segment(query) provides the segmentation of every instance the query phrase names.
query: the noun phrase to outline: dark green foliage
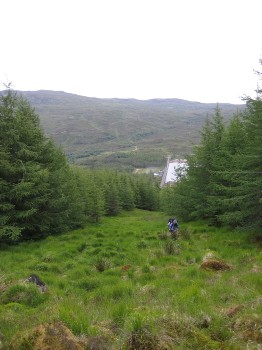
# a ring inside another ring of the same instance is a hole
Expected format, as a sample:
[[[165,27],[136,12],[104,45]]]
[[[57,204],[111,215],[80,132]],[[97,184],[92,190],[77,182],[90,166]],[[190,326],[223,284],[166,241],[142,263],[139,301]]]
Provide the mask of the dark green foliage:
[[[1,147],[0,170],[0,180],[1,194],[0,201],[1,217],[1,227],[0,236],[15,239],[23,232],[27,233],[38,231],[40,222],[39,211],[47,204],[50,188],[48,182],[50,175],[50,169],[48,165],[51,156],[52,146],[50,142],[45,138],[39,126],[39,122],[37,116],[26,102],[9,91],[6,96],[2,97],[0,103],[0,137]]]
[[[109,215],[117,215],[120,213],[121,209],[121,204],[119,190],[113,178],[110,178],[105,188],[105,200],[106,214]]]
[[[208,119],[203,128],[200,145],[194,148],[193,154],[188,157],[188,173],[175,186],[161,190],[161,207],[168,214],[176,213],[178,217],[184,220],[199,219],[209,219],[212,224],[219,225],[225,224],[234,227],[241,227],[261,233],[262,223],[262,134],[262,90],[258,89],[256,99],[246,97],[246,111],[233,116],[229,125],[225,126],[218,107],[212,119]]]
[[[158,184],[154,182],[150,176],[144,176],[138,175],[135,179],[134,185],[135,195],[135,199],[136,207],[141,209],[152,210],[157,210],[159,207],[159,189]]]
[[[0,241],[36,239],[56,233],[83,226],[88,220],[98,222],[104,214],[109,215],[117,215],[123,210],[133,210],[135,206],[151,210],[157,208],[158,196],[152,178],[145,176],[137,177],[130,174],[104,170],[94,171],[69,166],[63,152],[55,146],[44,134],[39,125],[39,118],[28,102],[16,96],[10,89],[3,94],[0,101]]]
[[[135,194],[132,188],[131,182],[131,178],[127,174],[121,173],[123,174],[119,174],[119,189],[121,205],[124,210],[131,210],[135,208]]]
[[[247,112],[244,119],[245,130],[247,135],[245,147],[241,155],[237,158],[239,162],[239,168],[240,172],[237,181],[237,187],[236,198],[239,203],[239,209],[243,221],[250,229],[261,230],[262,226],[262,148],[262,95],[260,90],[256,99],[247,98]]]
[[[208,117],[203,127],[201,141],[199,146],[195,146],[193,154],[188,157],[188,163],[187,176],[181,178],[179,182],[173,187],[165,189],[163,192],[161,201],[163,209],[170,214],[174,215],[174,213],[184,220],[189,220],[201,218],[209,218],[217,215],[217,208],[214,204],[216,191],[214,186],[215,182],[216,170],[219,168],[220,160],[223,154],[222,143],[224,132],[223,118],[217,106],[214,117],[210,120]]]
[[[78,226],[82,224],[83,220],[77,179],[69,168],[64,154],[47,139],[40,128],[38,117],[28,103],[9,90],[0,100],[0,133],[1,147],[0,170],[0,185],[1,189],[0,202],[0,220],[1,224],[0,237],[15,240],[19,238],[26,239],[37,238]]]

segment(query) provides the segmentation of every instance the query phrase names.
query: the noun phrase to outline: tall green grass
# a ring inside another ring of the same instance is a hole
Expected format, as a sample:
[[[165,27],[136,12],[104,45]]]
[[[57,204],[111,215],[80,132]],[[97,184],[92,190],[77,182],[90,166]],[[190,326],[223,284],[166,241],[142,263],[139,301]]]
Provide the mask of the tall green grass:
[[[7,349],[12,338],[27,331],[40,324],[61,320],[75,335],[88,337],[102,336],[107,338],[110,349],[245,349],[249,341],[258,346],[262,341],[258,333],[245,331],[256,320],[262,319],[262,285],[261,280],[262,264],[261,249],[257,243],[252,242],[247,234],[223,229],[215,229],[202,222],[187,224],[180,223],[181,234],[176,242],[169,237],[165,229],[167,217],[160,213],[137,210],[112,218],[105,218],[100,224],[89,224],[83,229],[56,236],[52,236],[42,241],[25,243],[15,246],[5,246],[0,252],[0,329]],[[218,258],[222,259],[232,267],[229,271],[219,272],[202,270],[200,266],[204,255],[210,251]],[[37,274],[48,286],[48,292],[41,295],[36,286],[23,282],[32,273]],[[239,306],[237,313],[229,316],[229,310]],[[262,322],[256,321],[256,327],[260,327]]]

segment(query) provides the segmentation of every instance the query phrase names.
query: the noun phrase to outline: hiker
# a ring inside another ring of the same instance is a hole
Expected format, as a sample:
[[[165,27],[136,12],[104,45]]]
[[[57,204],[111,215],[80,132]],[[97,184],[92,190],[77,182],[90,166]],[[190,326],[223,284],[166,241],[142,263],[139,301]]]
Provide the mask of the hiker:
[[[170,234],[174,236],[174,239],[175,237],[176,239],[175,234],[178,230],[179,224],[178,226],[178,222],[176,218],[170,218],[168,221],[167,226],[168,224],[169,232],[172,233]]]
[[[178,222],[176,218],[174,217],[175,218],[170,218],[168,221],[169,232],[170,232],[172,238],[175,240],[178,238]]]

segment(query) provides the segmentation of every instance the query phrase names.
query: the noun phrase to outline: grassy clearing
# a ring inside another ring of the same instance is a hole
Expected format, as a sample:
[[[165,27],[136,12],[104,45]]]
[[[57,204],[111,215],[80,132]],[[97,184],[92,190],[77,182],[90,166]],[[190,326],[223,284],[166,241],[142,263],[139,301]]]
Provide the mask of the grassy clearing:
[[[199,222],[189,225],[181,225],[179,240],[173,241],[166,233],[166,225],[167,217],[160,213],[137,210],[114,218],[105,218],[101,224],[90,224],[84,229],[53,237],[49,237],[43,241],[23,243],[17,246],[1,247],[0,272],[0,331],[3,336],[3,344],[8,350],[14,335],[18,339],[35,327],[50,322],[60,321],[76,335],[89,340],[89,348],[98,349],[233,349],[259,349],[262,343],[261,327],[262,311],[262,260],[261,247],[251,241],[247,234],[209,227],[204,223]],[[210,271],[199,268],[206,253],[211,253],[231,266],[229,271]],[[37,275],[48,285],[48,292],[41,295],[35,285],[22,282],[32,273]],[[26,350],[32,347],[19,347]]]

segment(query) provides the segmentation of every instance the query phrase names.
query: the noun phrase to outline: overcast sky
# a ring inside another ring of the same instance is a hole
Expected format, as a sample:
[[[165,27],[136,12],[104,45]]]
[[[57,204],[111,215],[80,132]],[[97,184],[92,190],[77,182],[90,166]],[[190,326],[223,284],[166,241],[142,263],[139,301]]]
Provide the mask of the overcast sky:
[[[0,28],[1,32],[0,81],[4,83],[12,82],[14,90],[59,90],[91,97],[111,97],[144,99],[155,98],[180,98],[192,101],[242,103],[241,98],[244,94],[253,96],[259,79],[252,71],[260,67],[258,62],[262,55],[262,0],[10,0],[0,0]]]

